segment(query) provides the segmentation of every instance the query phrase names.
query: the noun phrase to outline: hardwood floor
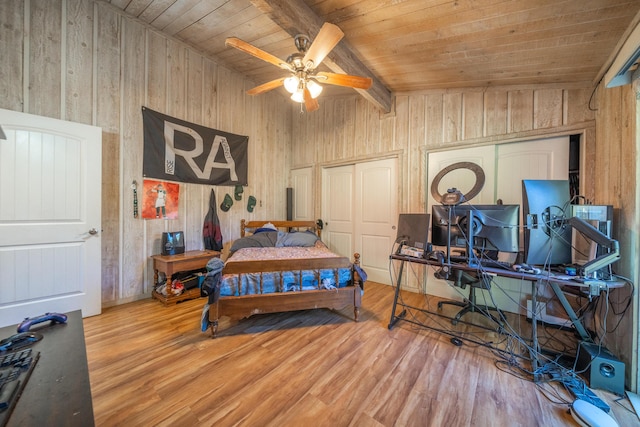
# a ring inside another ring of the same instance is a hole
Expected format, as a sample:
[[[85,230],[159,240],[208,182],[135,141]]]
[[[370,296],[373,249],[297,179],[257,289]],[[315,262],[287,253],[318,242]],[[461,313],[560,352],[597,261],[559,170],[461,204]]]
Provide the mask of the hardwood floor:
[[[102,315],[85,319],[84,323],[96,425],[164,426],[301,426],[556,426],[577,425],[567,410],[571,397],[557,385],[532,383],[515,366],[529,367],[529,361],[509,357],[510,365],[499,361],[498,353],[474,342],[492,341],[496,347],[515,348],[518,344],[494,332],[459,323],[455,328],[447,319],[418,312],[406,317],[446,332],[439,332],[401,320],[391,331],[387,329],[393,300],[393,288],[383,285],[367,282],[359,322],[354,322],[352,309],[335,312],[323,309],[301,312],[254,316],[235,325],[222,325],[216,340],[200,330],[200,315],[205,299],[197,299],[167,307],[151,299],[106,309]],[[610,406],[621,426],[637,425],[638,417],[612,400],[617,396],[606,392],[596,391]],[[436,311],[436,300],[417,294],[403,292],[404,303]],[[495,326],[477,314],[466,315],[464,319]],[[452,345],[449,332],[466,338],[462,346]],[[457,307],[445,306],[444,313],[455,313]]]

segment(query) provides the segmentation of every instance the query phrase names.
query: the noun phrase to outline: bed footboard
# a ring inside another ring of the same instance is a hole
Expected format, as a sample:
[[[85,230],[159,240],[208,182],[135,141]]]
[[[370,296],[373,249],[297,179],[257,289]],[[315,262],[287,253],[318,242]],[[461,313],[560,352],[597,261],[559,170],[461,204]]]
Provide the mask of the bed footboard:
[[[353,305],[354,309],[354,321],[358,321],[361,303],[363,286],[362,280],[356,271],[352,267],[352,285],[341,288],[331,289],[311,290],[295,292],[235,296],[226,296],[218,298],[209,308],[209,320],[212,337],[216,337],[218,331],[219,319],[226,316],[233,320],[239,320],[257,314],[262,314],[304,310],[322,308],[337,310]],[[354,264],[359,264],[360,256],[357,252],[354,256]]]

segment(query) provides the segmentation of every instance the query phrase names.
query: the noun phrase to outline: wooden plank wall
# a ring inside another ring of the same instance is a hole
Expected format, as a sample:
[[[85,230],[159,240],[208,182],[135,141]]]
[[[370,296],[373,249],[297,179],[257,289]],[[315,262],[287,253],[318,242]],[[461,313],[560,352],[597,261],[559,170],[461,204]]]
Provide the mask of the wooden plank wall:
[[[293,117],[292,167],[321,166],[355,162],[392,155],[399,156],[401,165],[400,212],[418,212],[426,210],[426,155],[428,151],[453,149],[467,146],[528,140],[560,135],[583,134],[588,149],[592,149],[595,133],[595,114],[587,107],[593,88],[568,85],[564,87],[524,87],[434,91],[396,95],[393,113],[382,115],[373,105],[358,97],[346,97],[320,100],[320,110],[316,113]],[[583,180],[585,191],[592,198],[593,176],[586,176]],[[319,213],[319,195],[315,194],[316,213]]]
[[[614,233],[620,244],[620,249],[623,257],[615,266],[615,271],[631,280],[637,288],[640,278],[637,255],[640,251],[640,241],[638,237],[640,226],[640,213],[638,209],[638,140],[637,131],[640,112],[637,108],[639,87],[637,79],[635,84],[606,89],[601,83],[598,89],[596,99],[597,128],[596,141],[593,148],[592,174],[597,177],[594,184],[594,192],[599,203],[614,205]],[[627,368],[627,380],[631,390],[636,390],[640,380],[638,366],[639,359],[637,353],[639,337],[638,324],[638,292],[627,291],[611,293],[612,304],[608,313],[601,313],[603,317],[608,314],[609,325],[615,325],[620,322],[619,326],[609,328],[611,338],[609,348],[615,355],[620,355]],[[630,298],[632,302],[632,310],[620,320],[618,314],[626,305]]]
[[[103,130],[102,234],[102,291],[103,307],[149,296],[153,274],[149,257],[159,252],[162,231],[185,230],[188,250],[202,249],[202,223],[208,209],[211,186],[181,184],[178,220],[134,220],[131,184],[135,179],[141,193],[143,145],[141,107],[145,106],[176,117],[225,131],[249,136],[249,184],[241,201],[235,202],[229,212],[218,211],[226,244],[239,236],[240,219],[284,219],[286,214],[286,191],[290,157],[291,101],[276,94],[248,97],[244,92],[255,85],[179,42],[158,33],[145,24],[123,16],[110,5],[89,0],[17,0],[0,2],[0,107],[23,112],[100,126]],[[227,192],[233,197],[233,187],[215,187],[218,207]],[[245,208],[249,194],[259,199],[253,214],[248,213]]]

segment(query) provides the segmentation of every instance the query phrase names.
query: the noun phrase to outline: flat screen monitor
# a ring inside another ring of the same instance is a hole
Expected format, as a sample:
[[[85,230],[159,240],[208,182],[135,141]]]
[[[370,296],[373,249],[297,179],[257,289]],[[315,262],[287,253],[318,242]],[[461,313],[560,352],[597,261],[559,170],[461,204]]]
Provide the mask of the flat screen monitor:
[[[430,224],[430,214],[424,213],[401,213],[399,216],[396,243],[424,250],[427,248],[427,244],[429,240],[428,236]]]
[[[523,180],[522,184],[524,235],[524,262],[533,265],[559,265],[571,263],[572,254],[571,241],[572,230],[567,221],[570,217],[570,193],[568,180]]]
[[[519,205],[459,205],[455,206],[435,205],[432,208],[432,243],[438,246],[471,249],[475,252],[485,254],[489,252],[508,252],[515,253],[519,252]],[[473,233],[473,241],[469,240],[469,235]],[[497,254],[494,253],[492,258],[496,260]]]

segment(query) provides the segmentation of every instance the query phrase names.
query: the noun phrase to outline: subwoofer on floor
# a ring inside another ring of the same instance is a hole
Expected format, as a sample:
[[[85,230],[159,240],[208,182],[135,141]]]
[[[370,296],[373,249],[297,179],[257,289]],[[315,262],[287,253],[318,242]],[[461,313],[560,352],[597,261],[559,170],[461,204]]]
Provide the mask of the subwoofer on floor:
[[[593,343],[581,342],[579,346],[577,359],[576,370],[581,373],[588,379],[590,388],[600,389],[610,391],[618,395],[623,396],[625,392],[625,364],[619,360],[608,350],[603,346],[599,346]]]

